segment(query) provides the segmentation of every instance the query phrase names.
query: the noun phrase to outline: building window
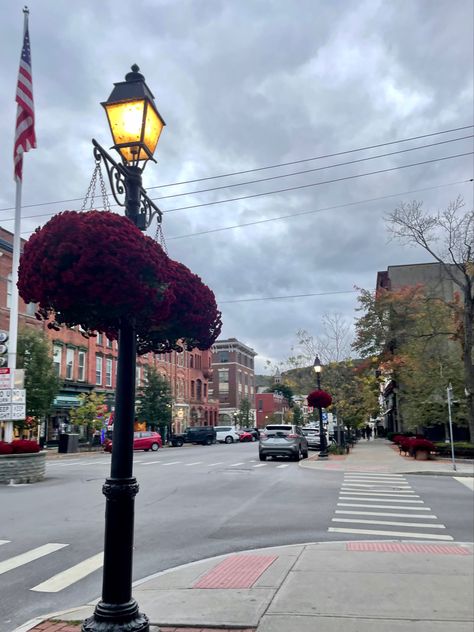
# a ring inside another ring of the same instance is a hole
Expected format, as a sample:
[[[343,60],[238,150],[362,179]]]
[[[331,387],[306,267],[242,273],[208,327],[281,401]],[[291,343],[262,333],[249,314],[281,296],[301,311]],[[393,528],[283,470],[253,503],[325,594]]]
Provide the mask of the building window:
[[[106,358],[106,376],[105,374],[106,381],[105,386],[111,387],[112,385],[112,358]]]
[[[220,351],[219,354],[219,361],[220,363],[224,363],[229,361],[229,352],[227,351]]]
[[[263,401],[264,400],[260,399],[258,401],[258,410],[261,411],[263,410]]]
[[[107,348],[112,348],[112,340],[111,340],[108,338],[106,338],[106,344]]]
[[[203,385],[203,395],[205,399],[207,396],[207,385],[205,382]]]
[[[12,275],[10,272],[7,277],[7,289],[6,306],[7,308],[11,308],[12,287]]]
[[[62,351],[62,347],[58,345],[53,345],[53,361],[56,375],[59,376],[61,375],[61,367]]]
[[[36,304],[31,302],[26,305],[26,315],[34,317],[37,310],[36,309]]]
[[[197,400],[201,400],[202,398],[202,384],[201,380],[198,379],[196,382],[196,396]]]
[[[66,351],[66,379],[71,380],[73,379],[74,367],[74,353],[75,353],[73,348],[67,348]]]
[[[102,346],[103,344],[103,334],[99,333],[98,335],[97,333],[97,338],[96,343],[98,346]]]
[[[202,360],[200,355],[196,355],[196,367],[197,369],[201,369],[201,360]]]
[[[195,382],[193,381],[191,381],[191,398],[194,399],[195,397]]]
[[[103,360],[102,356],[96,355],[96,385],[101,385],[102,383]]]
[[[189,368],[194,368],[194,356],[195,355],[191,354],[189,356]]]
[[[228,369],[220,369],[219,371],[218,369],[219,387],[219,392],[228,392],[229,390],[229,373]]]
[[[182,353],[178,353],[177,358],[177,365],[181,367],[185,366],[184,365],[184,352],[180,352]]]
[[[83,351],[79,351],[78,354],[78,381],[84,381],[85,379],[85,363],[86,353]]]

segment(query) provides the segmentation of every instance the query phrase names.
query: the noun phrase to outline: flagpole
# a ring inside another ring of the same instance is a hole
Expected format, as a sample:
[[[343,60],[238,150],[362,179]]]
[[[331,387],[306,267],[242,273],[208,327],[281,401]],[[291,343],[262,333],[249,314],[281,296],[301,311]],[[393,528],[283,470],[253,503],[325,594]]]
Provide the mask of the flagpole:
[[[21,162],[19,172],[15,176],[16,189],[15,202],[15,213],[13,237],[12,269],[11,276],[11,296],[9,326],[8,353],[8,366],[13,377],[16,367],[18,330],[19,304],[18,286],[17,288],[21,243],[21,211],[22,189],[22,165],[23,157],[21,153],[19,159]],[[5,441],[9,442],[13,440],[13,421],[10,421],[5,424]],[[28,19],[29,11],[26,6],[23,10],[24,16],[23,47],[28,27]],[[20,105],[18,105],[17,112],[17,123],[20,110]]]

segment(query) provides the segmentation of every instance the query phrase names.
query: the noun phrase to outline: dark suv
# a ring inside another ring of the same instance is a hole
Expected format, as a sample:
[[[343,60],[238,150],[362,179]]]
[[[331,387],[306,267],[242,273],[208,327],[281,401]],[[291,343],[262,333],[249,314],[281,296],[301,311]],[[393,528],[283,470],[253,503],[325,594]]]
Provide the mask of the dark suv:
[[[216,444],[216,432],[213,426],[197,426],[195,427],[190,427],[186,430],[185,437],[186,442],[197,444],[207,445]]]

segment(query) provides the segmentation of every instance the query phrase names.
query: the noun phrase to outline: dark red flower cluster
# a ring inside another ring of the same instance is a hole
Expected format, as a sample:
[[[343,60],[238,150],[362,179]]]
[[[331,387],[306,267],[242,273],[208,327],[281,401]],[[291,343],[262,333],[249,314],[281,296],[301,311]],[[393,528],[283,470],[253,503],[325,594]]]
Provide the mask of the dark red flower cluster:
[[[26,244],[20,262],[18,288],[22,300],[39,304],[37,318],[50,319],[49,327],[58,328],[62,324],[69,326],[79,325],[88,333],[103,332],[111,339],[117,338],[121,319],[135,319],[139,353],[153,351],[158,353],[181,348],[179,340],[187,347],[209,348],[220,333],[221,322],[214,295],[210,289],[184,266],[171,260],[154,240],[144,235],[128,218],[106,211],[92,211],[84,212],[66,211],[55,216],[41,228],[37,229]]]
[[[330,406],[332,402],[332,398],[330,394],[322,390],[317,389],[311,392],[307,397],[308,405],[314,408],[326,408]]]
[[[5,454],[36,453],[41,450],[40,445],[36,441],[19,439],[18,440],[14,440],[10,443],[0,441],[0,454]]]

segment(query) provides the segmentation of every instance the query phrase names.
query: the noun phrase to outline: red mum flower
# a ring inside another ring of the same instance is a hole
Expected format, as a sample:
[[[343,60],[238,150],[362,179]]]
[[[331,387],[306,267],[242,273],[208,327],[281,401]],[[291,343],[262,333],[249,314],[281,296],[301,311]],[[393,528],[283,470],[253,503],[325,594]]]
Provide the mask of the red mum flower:
[[[308,405],[314,408],[326,408],[330,406],[332,402],[332,396],[328,393],[322,390],[313,390],[307,397]]]

